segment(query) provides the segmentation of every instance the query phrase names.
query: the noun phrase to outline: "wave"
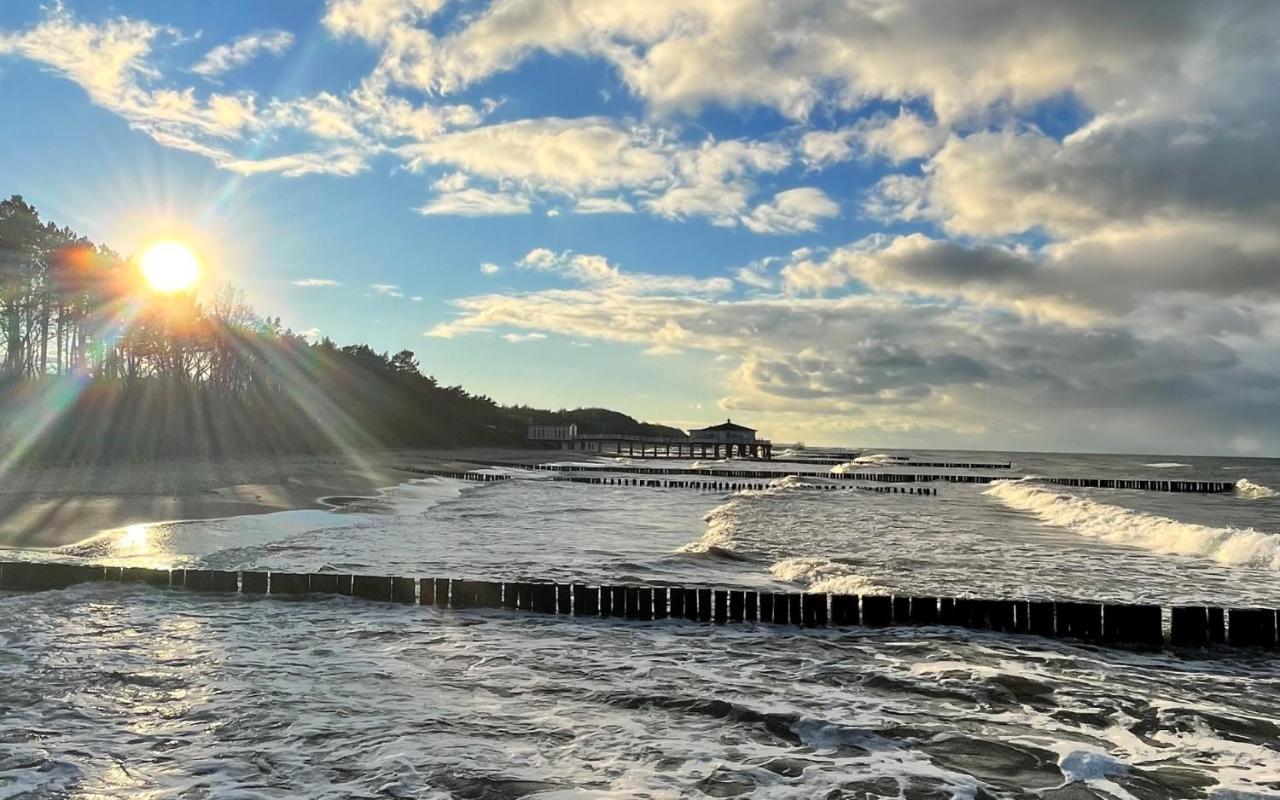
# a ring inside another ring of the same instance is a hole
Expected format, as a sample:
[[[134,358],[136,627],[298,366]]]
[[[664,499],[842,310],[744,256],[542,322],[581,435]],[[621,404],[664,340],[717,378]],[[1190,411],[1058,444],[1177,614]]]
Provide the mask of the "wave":
[[[806,592],[842,594],[887,594],[891,591],[876,584],[871,578],[857,573],[850,565],[822,557],[791,557],[775,563],[769,568],[770,573],[779,580],[806,584]]]
[[[1277,495],[1276,491],[1266,486],[1254,483],[1243,478],[1237,481],[1235,491],[1237,496],[1246,499],[1252,500],[1269,498]]]
[[[739,531],[733,500],[714,508],[703,517],[708,527],[700,540],[680,546],[675,552],[686,554],[703,554],[721,556],[727,556],[737,551],[739,542],[734,538]]]
[[[1214,527],[1184,522],[1099,502],[1024,482],[1008,480],[994,483],[983,493],[1001,501],[1009,508],[1032,513],[1043,522],[1086,536],[1113,543],[1138,547],[1162,553],[1209,558],[1224,564],[1266,566],[1280,571],[1280,536],[1248,528]]]
[[[1142,465],[1149,468],[1167,469],[1174,468],[1186,468],[1192,466],[1188,464],[1177,462],[1155,462]]]
[[[834,474],[841,474],[862,468],[880,466],[904,466],[910,463],[910,457],[882,453],[856,457],[852,460],[833,467],[830,472]]]

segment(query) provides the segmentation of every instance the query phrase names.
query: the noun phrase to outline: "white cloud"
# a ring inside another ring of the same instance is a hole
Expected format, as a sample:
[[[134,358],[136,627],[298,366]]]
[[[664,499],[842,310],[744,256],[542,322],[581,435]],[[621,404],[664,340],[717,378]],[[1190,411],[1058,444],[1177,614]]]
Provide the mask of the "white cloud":
[[[818,168],[850,159],[856,155],[882,157],[894,163],[930,156],[940,148],[946,139],[947,132],[942,126],[932,125],[916,114],[906,109],[900,109],[896,116],[881,115],[865,118],[850,126],[830,131],[815,130],[804,133],[798,145],[805,164]]]
[[[668,173],[667,159],[650,144],[600,118],[569,119],[543,118],[504,123],[451,133],[401,147],[397,152],[415,168],[438,164],[452,165],[473,176],[520,182],[540,191],[571,193],[592,192],[620,187],[636,187],[661,182]]]
[[[579,199],[575,205],[574,214],[627,214],[634,213],[634,209],[631,204],[621,198],[588,197]]]
[[[370,288],[378,295],[386,297],[401,299],[405,296],[398,285],[379,283],[370,284]]]
[[[839,206],[819,188],[803,187],[779,192],[770,203],[758,205],[750,214],[742,218],[743,225],[753,232],[775,234],[815,231],[822,220],[833,218],[839,214]]]
[[[681,275],[662,275],[646,273],[624,272],[601,255],[575,253],[568,251],[557,253],[546,248],[534,248],[516,263],[517,268],[554,273],[568,277],[580,283],[598,287],[608,287],[615,292],[639,295],[668,293],[712,296],[729,292],[733,282],[725,278],[710,278],[704,279]]]
[[[247,64],[261,54],[280,56],[292,46],[294,38],[291,33],[281,30],[269,30],[251,33],[239,37],[229,44],[219,45],[208,52],[201,61],[192,67],[192,71],[206,77],[215,77]]]
[[[474,188],[439,194],[418,210],[421,215],[486,216],[527,214],[531,212],[530,199],[519,195],[490,192]]]
[[[520,334],[509,333],[500,337],[508,342],[513,343],[520,343],[524,342],[542,340],[548,337],[544,334],[536,332]]]
[[[341,286],[342,284],[335,280],[323,278],[308,278],[291,281],[292,285],[300,287],[332,287]]]
[[[501,267],[497,264],[492,262],[485,262],[480,265],[480,272],[485,275],[493,275],[498,273],[501,271]]]

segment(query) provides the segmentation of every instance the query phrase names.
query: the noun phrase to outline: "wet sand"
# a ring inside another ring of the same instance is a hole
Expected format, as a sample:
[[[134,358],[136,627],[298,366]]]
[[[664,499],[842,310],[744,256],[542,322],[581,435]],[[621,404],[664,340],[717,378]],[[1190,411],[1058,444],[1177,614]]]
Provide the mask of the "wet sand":
[[[398,464],[462,469],[491,460],[537,463],[555,455],[547,450],[468,449],[408,450],[367,453],[349,457],[334,454],[231,459],[217,462],[175,461],[128,464],[62,466],[16,469],[0,478],[0,547],[56,547],[77,542],[104,530],[145,522],[216,518],[322,506],[316,499],[331,495],[361,495],[415,478],[412,474],[394,469]]]

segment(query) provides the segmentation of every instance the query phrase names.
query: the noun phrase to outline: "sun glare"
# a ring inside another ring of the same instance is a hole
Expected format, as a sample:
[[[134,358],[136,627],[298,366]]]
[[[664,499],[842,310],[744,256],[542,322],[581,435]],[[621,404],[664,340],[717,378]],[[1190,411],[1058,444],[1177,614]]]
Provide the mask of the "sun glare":
[[[200,275],[200,262],[189,247],[177,241],[161,241],[150,246],[143,254],[139,262],[141,272],[150,286],[158,292],[173,293],[189,290],[194,286]]]

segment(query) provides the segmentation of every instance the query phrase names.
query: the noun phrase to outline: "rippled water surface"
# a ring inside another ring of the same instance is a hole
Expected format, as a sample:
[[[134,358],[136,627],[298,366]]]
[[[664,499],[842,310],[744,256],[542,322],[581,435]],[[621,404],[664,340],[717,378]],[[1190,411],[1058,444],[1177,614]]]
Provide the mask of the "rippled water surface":
[[[1280,663],[1275,655],[1239,651],[1142,653],[940,628],[803,632],[788,628],[552,619],[509,613],[384,606],[345,598],[291,600],[196,594],[126,585],[81,585],[66,591],[0,597],[0,797],[652,797],[719,796],[902,798],[1280,797]],[[126,529],[56,552],[8,555],[99,562],[470,577],[705,584],[818,590],[1280,605],[1280,503],[1260,489],[1220,497],[1065,489],[1023,480],[994,487],[938,484],[939,496],[810,491],[790,478],[762,491],[729,493],[580,485],[516,470],[509,483],[473,485],[431,479],[398,487],[372,502],[345,502],[340,509]],[[1011,475],[1190,476],[1280,487],[1274,461],[969,454],[971,460],[1014,460]],[[778,464],[780,473],[828,468]]]

